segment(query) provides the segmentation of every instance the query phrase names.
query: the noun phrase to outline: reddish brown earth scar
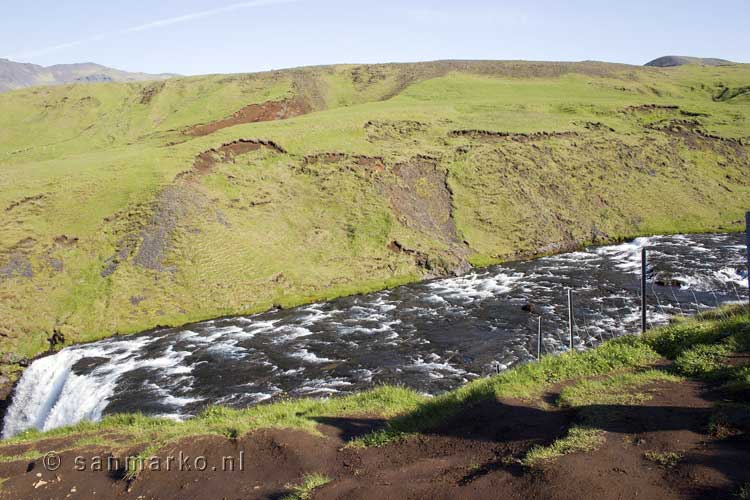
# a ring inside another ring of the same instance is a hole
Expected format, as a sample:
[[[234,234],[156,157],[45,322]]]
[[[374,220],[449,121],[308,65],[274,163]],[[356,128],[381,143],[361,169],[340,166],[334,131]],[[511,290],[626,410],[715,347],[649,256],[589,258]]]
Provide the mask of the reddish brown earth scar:
[[[184,133],[193,136],[204,136],[225,128],[241,124],[288,119],[297,116],[303,115],[309,113],[312,109],[310,105],[304,100],[298,97],[277,101],[270,101],[260,104],[251,104],[242,108],[227,118],[208,123],[196,125],[186,130]]]
[[[217,148],[213,148],[198,154],[195,158],[192,170],[184,172],[178,175],[178,178],[191,174],[203,175],[209,172],[216,163],[230,161],[237,156],[253,151],[255,151],[265,148],[277,153],[286,153],[285,149],[273,141],[258,139],[238,139],[238,140],[223,144]]]

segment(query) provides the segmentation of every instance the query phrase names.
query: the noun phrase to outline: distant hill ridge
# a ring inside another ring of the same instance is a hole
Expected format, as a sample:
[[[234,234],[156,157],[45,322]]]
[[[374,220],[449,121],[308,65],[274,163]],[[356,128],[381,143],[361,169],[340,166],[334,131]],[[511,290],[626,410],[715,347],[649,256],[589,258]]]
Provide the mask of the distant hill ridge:
[[[672,67],[690,64],[694,64],[706,66],[723,66],[736,64],[734,62],[722,59],[714,58],[702,58],[683,56],[667,55],[669,56],[663,56],[646,63],[645,66],[656,67]]]
[[[28,63],[19,63],[6,59],[0,58],[0,93],[20,88],[41,85],[54,85],[84,82],[122,82],[166,79],[177,75],[167,74],[134,73],[111,68],[93,63],[61,64],[46,67]]]
[[[108,67],[94,63],[59,64],[50,66],[44,66],[28,63],[22,63],[0,58],[0,93],[27,87],[45,85],[55,85],[75,83],[114,82],[126,82],[169,79],[180,75],[166,73],[152,74],[137,72],[129,72]],[[690,64],[709,66],[723,66],[737,64],[731,61],[715,58],[702,58],[670,55],[657,58],[644,65],[652,67],[672,67]]]

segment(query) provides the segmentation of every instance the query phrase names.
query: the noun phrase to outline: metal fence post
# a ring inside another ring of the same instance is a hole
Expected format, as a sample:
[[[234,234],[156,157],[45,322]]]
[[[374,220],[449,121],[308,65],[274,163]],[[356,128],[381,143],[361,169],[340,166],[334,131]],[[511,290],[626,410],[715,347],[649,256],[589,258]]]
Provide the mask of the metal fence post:
[[[750,211],[746,211],[745,217],[746,225],[746,239],[747,261],[747,267],[746,271],[748,276],[748,314],[750,314]]]
[[[573,349],[574,323],[573,313],[572,294],[572,289],[569,288],[567,293],[568,303],[569,330],[569,348],[571,352]]]
[[[647,274],[647,252],[646,248],[642,248],[641,255],[641,259],[642,261],[641,266],[642,270],[641,281],[641,319],[642,333],[645,333],[647,329],[647,303],[646,296]]]
[[[537,341],[538,339],[537,348],[537,360],[540,360],[541,354],[542,335],[541,322],[541,314],[538,318],[538,332]]]

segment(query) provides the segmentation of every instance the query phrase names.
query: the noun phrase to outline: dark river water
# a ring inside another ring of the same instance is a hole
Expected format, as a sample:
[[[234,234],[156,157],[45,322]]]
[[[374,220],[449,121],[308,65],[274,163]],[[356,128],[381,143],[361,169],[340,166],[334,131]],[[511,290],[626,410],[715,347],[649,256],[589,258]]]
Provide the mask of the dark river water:
[[[639,330],[640,249],[649,247],[649,320],[652,325],[665,323],[670,315],[687,314],[748,297],[744,234],[708,234],[646,237],[626,243],[478,270],[460,277],[434,280],[370,294],[244,317],[221,319],[65,348],[56,354],[36,360],[25,372],[5,417],[3,438],[29,428],[48,429],[111,413],[136,411],[179,419],[193,415],[209,403],[241,407],[284,396],[323,396],[360,390],[384,383],[402,384],[429,394],[449,390],[469,380],[535,358],[537,347],[537,316],[521,309],[530,302],[542,319],[542,352],[556,353],[568,350],[566,288],[574,289],[576,335],[573,348],[584,349],[612,337]]]

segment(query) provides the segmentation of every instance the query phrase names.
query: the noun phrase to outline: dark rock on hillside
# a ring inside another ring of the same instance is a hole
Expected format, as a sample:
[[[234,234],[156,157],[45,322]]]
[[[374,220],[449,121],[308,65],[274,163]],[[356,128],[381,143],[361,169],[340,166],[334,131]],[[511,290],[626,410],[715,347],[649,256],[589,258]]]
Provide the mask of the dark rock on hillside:
[[[737,64],[727,60],[715,58],[702,58],[683,56],[677,56],[671,55],[657,58],[645,64],[645,66],[656,67],[672,67],[690,64],[694,64],[706,66],[721,66]]]

